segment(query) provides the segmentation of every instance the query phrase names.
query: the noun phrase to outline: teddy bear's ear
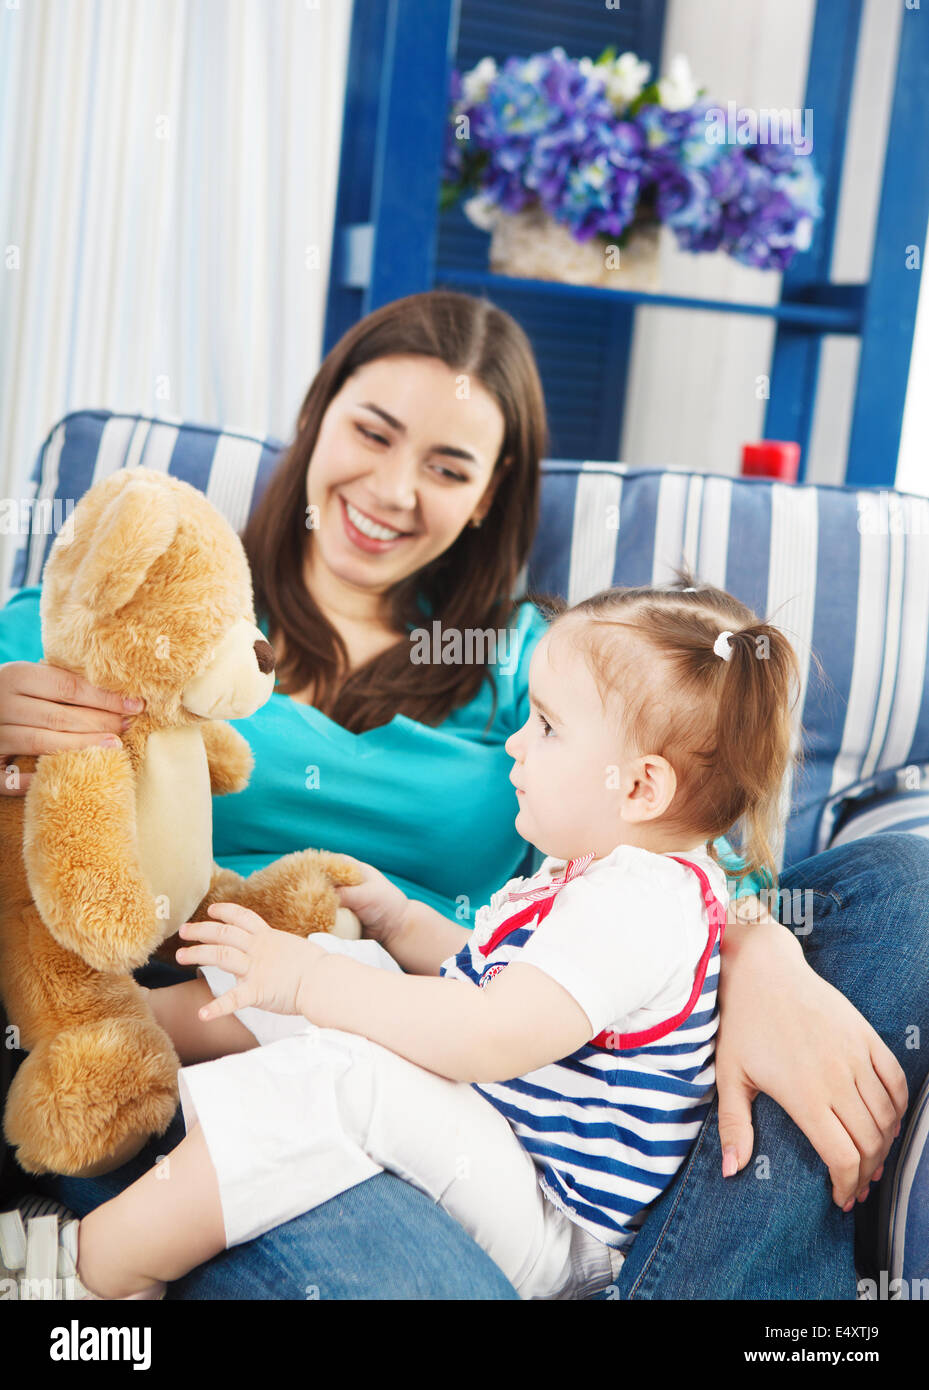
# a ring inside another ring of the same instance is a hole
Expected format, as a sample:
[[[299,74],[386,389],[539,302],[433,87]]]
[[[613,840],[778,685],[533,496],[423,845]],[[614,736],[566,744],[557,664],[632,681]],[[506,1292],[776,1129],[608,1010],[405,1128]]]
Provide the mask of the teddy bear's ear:
[[[139,479],[127,483],[102,512],[87,552],[72,581],[72,596],[95,612],[111,616],[130,600],[140,587],[152,565],[172,544],[180,519],[178,498],[171,492]]]

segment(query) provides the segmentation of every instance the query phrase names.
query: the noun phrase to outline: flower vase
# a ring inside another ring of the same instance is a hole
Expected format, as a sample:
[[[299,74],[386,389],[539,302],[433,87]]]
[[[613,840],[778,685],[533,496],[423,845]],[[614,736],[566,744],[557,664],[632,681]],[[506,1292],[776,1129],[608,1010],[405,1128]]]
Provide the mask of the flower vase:
[[[537,205],[514,213],[498,211],[491,228],[490,267],[493,272],[510,276],[558,281],[570,284],[650,292],[658,291],[660,281],[660,224],[653,222],[630,227],[626,244],[620,247],[617,239],[602,235],[583,242],[576,239],[569,228],[558,222]]]

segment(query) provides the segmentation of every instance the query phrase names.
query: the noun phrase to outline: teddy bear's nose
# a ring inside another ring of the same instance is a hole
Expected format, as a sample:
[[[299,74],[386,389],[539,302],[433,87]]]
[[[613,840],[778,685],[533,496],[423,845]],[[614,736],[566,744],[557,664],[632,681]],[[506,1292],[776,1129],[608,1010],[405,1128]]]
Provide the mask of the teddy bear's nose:
[[[254,648],[259,668],[262,674],[266,674],[274,670],[275,664],[273,649],[267,640],[259,639],[254,642]]]

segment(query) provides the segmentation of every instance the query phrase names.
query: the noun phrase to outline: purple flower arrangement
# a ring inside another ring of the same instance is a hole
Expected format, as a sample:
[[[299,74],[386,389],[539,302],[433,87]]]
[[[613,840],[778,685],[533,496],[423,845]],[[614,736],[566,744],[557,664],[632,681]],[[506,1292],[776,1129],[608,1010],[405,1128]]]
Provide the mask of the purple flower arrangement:
[[[487,228],[500,215],[537,205],[582,242],[602,236],[622,248],[636,228],[659,223],[673,228],[679,247],[692,252],[722,250],[752,267],[782,270],[811,242],[813,222],[821,216],[820,181],[809,155],[790,140],[745,140],[745,128],[720,136],[718,113],[694,86],[685,59],[676,59],[668,77],[646,85],[650,67],[628,52],[617,58],[609,48],[595,61],[571,59],[558,47],[525,59],[510,57],[499,71],[489,57],[464,76],[453,70],[440,206],[451,207],[465,194],[472,195],[463,209],[477,225]]]

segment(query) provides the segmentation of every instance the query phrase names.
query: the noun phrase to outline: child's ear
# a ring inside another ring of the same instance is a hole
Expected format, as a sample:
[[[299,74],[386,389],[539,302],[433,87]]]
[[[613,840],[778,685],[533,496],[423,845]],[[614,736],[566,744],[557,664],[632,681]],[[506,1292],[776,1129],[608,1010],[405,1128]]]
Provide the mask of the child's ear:
[[[634,760],[625,773],[626,782],[624,788],[622,814],[625,820],[636,823],[652,820],[666,813],[674,799],[677,787],[676,775],[670,763],[659,755],[649,754]]]

